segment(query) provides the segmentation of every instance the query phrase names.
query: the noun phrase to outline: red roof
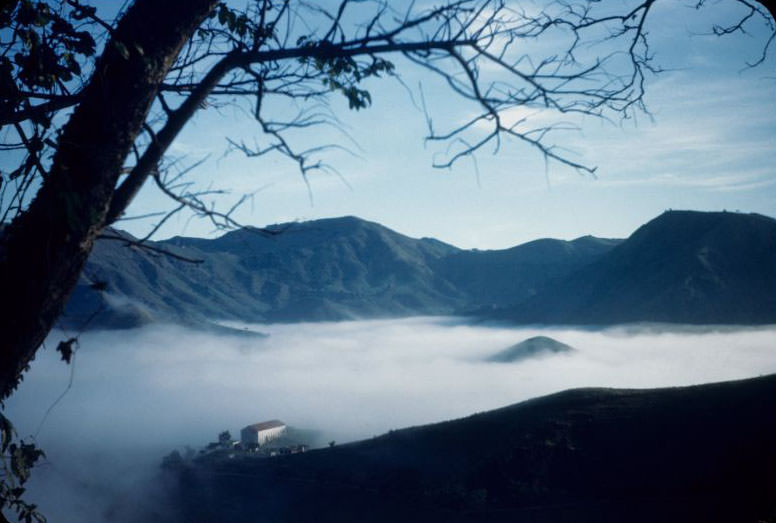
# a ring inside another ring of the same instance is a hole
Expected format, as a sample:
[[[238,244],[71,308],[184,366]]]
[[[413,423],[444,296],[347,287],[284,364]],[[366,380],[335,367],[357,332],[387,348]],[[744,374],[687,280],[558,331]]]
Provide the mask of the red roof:
[[[274,428],[285,427],[285,423],[279,420],[271,420],[253,424],[246,427],[242,430],[251,430],[256,432],[260,432],[260,431]]]

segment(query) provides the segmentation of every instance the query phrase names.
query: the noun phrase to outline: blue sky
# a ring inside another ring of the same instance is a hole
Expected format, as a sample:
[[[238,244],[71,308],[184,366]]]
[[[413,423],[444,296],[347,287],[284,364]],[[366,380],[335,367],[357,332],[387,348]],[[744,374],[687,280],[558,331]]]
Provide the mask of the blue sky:
[[[652,115],[611,123],[590,118],[573,121],[582,129],[557,136],[556,142],[572,151],[574,159],[598,167],[596,177],[584,176],[557,163],[546,166],[537,151],[507,141],[496,156],[484,150],[477,157],[478,170],[467,160],[446,171],[432,168],[434,157],[445,149],[436,144],[424,144],[426,125],[423,114],[414,106],[405,89],[390,79],[369,84],[374,106],[359,112],[348,111],[343,101],[334,100],[332,106],[358,146],[350,145],[358,156],[335,151],[326,158],[340,174],[314,174],[310,179],[310,191],[292,164],[279,158],[248,159],[235,152],[225,156],[226,137],[251,143],[258,133],[255,123],[238,108],[201,111],[173,145],[172,152],[192,161],[209,156],[189,177],[200,187],[228,188],[231,194],[221,201],[221,206],[247,192],[256,194],[235,216],[244,224],[258,225],[354,214],[415,237],[430,236],[466,248],[503,248],[541,237],[572,238],[587,234],[608,237],[625,237],[642,224],[667,209],[734,210],[774,215],[776,208],[776,70],[773,56],[757,68],[747,68],[745,63],[758,57],[764,41],[762,34],[736,35],[723,38],[706,35],[714,23],[730,15],[730,3],[723,2],[699,12],[672,1],[658,2],[648,28],[656,60],[666,71],[648,80],[646,102]],[[412,90],[421,82],[433,117],[464,118],[470,109],[440,83],[398,60],[398,70]],[[171,219],[157,235],[157,239],[174,235],[209,236],[221,234],[208,222],[182,214]],[[171,206],[153,187],[145,187],[127,214],[144,214]],[[333,128],[316,131],[314,140],[350,144],[349,140]],[[127,221],[119,226],[141,236],[152,222]],[[552,117],[532,112],[535,119]]]

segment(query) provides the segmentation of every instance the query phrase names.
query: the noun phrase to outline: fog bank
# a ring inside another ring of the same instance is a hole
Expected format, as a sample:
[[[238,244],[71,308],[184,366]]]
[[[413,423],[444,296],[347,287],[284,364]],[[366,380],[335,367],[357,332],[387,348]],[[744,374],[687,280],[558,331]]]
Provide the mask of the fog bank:
[[[412,319],[281,325],[239,326],[271,334],[266,338],[218,335],[159,325],[132,330],[84,333],[72,369],[61,361],[54,348],[63,334],[54,332],[6,410],[22,436],[34,435],[49,457],[30,480],[30,500],[39,504],[50,521],[106,521],[131,520],[140,501],[158,506],[149,485],[162,455],[185,445],[201,447],[225,429],[237,437],[241,426],[276,417],[293,426],[323,431],[325,439],[340,442],[377,435],[391,429],[459,417],[573,387],[596,386],[636,388],[694,384],[749,377],[776,372],[776,327],[749,329],[721,329],[689,327],[616,328],[594,331],[565,328],[516,328],[469,325],[454,318],[416,318]],[[484,359],[524,339],[538,335],[549,336],[576,349],[571,355],[554,355],[516,363],[489,363]],[[73,385],[46,417],[45,413],[66,388],[73,370]]]

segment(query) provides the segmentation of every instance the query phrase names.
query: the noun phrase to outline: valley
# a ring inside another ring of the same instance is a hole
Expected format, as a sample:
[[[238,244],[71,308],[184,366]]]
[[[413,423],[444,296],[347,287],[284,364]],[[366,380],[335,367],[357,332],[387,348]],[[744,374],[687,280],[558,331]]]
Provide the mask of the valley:
[[[151,243],[152,251],[109,240],[98,244],[49,346],[80,332],[70,367],[62,364],[58,351],[43,351],[6,408],[21,434],[28,434],[46,449],[48,466],[35,473],[29,485],[31,499],[66,523],[108,517],[112,521],[337,521],[659,521],[767,521],[776,505],[772,453],[776,323],[776,220],[760,215],[672,211],[655,218],[622,241],[585,236],[572,241],[545,239],[498,251],[462,250],[430,238],[412,239],[373,223],[350,217],[233,231],[213,240],[179,237]],[[299,442],[250,455],[223,448],[204,461],[159,468],[163,456],[186,456],[225,430],[235,434],[248,423],[277,419],[307,431]]]

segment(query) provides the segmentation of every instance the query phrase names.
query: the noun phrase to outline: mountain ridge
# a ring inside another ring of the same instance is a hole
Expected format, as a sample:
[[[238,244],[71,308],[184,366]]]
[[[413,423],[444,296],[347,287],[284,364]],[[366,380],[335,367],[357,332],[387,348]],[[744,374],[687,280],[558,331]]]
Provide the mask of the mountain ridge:
[[[761,324],[776,322],[776,220],[762,215],[723,212],[667,211],[636,230],[631,236],[604,255],[593,265],[583,267],[548,286],[543,293],[514,306],[494,312],[490,317],[521,323],[599,324],[640,322]]]
[[[273,225],[265,229],[231,231],[214,240],[176,237],[149,245],[187,258],[202,260],[198,265],[122,246],[122,242],[99,241],[64,316],[73,324],[101,307],[107,312],[94,323],[100,326],[135,326],[154,317],[167,321],[237,320],[242,321],[305,321],[448,314],[483,305],[505,305],[531,294],[549,278],[588,262],[616,244],[616,240],[539,240],[509,249],[489,251],[466,251],[432,238],[413,239],[380,225],[353,217],[346,217],[299,223]],[[128,304],[123,314],[90,288],[97,281],[107,283],[107,293]],[[528,263],[538,250],[550,247],[555,250],[553,261]],[[477,279],[478,274],[489,275],[487,279]],[[527,259],[523,266],[512,262]]]
[[[62,319],[66,324],[78,326],[100,310],[91,327],[133,327],[152,321],[172,321],[193,324],[211,321],[286,322],[465,314],[487,320],[527,323],[598,325],[637,322],[752,324],[776,323],[776,220],[762,215],[670,210],[639,228],[625,241],[584,236],[571,240],[540,239],[501,250],[464,250],[431,238],[414,239],[375,223],[352,216],[231,231],[214,240],[180,237],[150,243],[151,247],[203,262],[193,264],[104,240],[98,242]],[[93,287],[107,288],[105,293],[96,292]]]

